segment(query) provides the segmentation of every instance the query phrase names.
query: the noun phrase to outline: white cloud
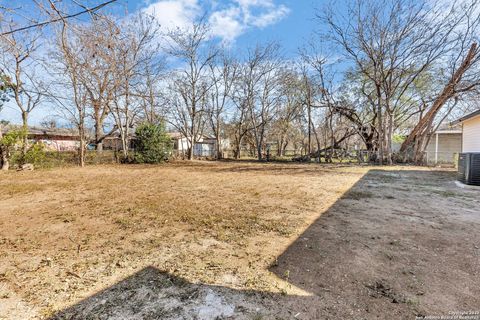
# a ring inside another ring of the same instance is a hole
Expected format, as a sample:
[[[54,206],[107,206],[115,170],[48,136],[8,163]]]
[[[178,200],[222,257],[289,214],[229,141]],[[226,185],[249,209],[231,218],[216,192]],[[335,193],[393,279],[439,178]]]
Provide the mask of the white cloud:
[[[232,7],[228,9],[213,12],[209,18],[209,22],[211,26],[211,31],[214,36],[221,38],[224,42],[231,43],[247,29],[244,23],[238,19],[241,13],[239,8]]]
[[[276,5],[273,0],[229,0],[226,4],[215,0],[208,1],[209,6],[207,9],[206,1],[200,1],[204,5],[200,5],[198,0],[159,0],[161,1],[151,2],[143,11],[154,16],[165,29],[182,28],[188,28],[204,11],[209,12],[208,21],[210,23],[212,36],[219,38],[225,43],[231,43],[241,35],[249,30],[256,28],[264,28],[280,21],[289,14],[290,9],[284,5]]]
[[[201,12],[201,8],[197,1],[198,0],[166,0],[152,3],[145,8],[144,12],[153,16],[157,19],[161,26],[167,29],[184,28],[189,27],[194,20],[197,19]]]
[[[272,0],[236,0],[236,1],[242,8],[246,8],[254,6],[273,7],[274,5]]]
[[[229,43],[233,41],[240,35],[252,28],[264,28],[278,22],[289,14],[290,9],[284,5],[276,5],[273,0],[233,0],[228,7],[222,10],[215,11],[210,17],[209,21],[212,27],[212,32],[219,37],[225,42]]]
[[[267,13],[262,14],[257,17],[256,16],[254,21],[252,21],[252,25],[258,27],[262,28],[276,23],[282,19],[286,16],[287,16],[290,10],[286,7],[286,6],[283,5],[276,7],[275,10],[268,11]]]

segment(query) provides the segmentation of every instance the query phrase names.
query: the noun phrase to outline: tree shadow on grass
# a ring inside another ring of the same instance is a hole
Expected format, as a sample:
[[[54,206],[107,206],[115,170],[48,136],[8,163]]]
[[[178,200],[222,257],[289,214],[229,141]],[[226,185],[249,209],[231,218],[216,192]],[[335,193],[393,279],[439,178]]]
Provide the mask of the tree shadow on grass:
[[[279,257],[270,271],[280,277],[287,275],[289,283],[315,295],[327,309],[322,315],[340,319],[412,319],[419,315],[446,315],[453,310],[477,310],[480,305],[480,278],[473,275],[478,273],[478,254],[475,250],[475,243],[480,243],[480,237],[476,231],[480,225],[480,217],[472,224],[467,204],[465,214],[455,203],[464,196],[453,184],[455,173],[446,171],[394,170],[371,170],[312,224]]]
[[[267,314],[271,314],[267,308],[261,306],[260,301],[274,297],[275,295],[261,292],[237,290],[225,287],[201,284],[193,284],[180,277],[175,276],[162,271],[152,266],[149,266],[108,288],[95,294],[80,302],[53,315],[49,320],[72,319],[256,319],[260,319]]]
[[[478,231],[479,224],[465,223],[454,215],[448,216],[441,209],[449,200],[440,194],[425,194],[430,187],[450,192],[452,173],[429,171],[395,171],[371,170],[313,223],[273,262],[269,270],[292,286],[308,292],[310,296],[280,294],[251,290],[240,290],[203,284],[195,284],[152,267],[147,267],[128,278],[54,315],[51,319],[317,319],[412,319],[417,315],[445,314],[453,310],[475,310],[480,304],[480,279],[474,276],[477,257],[471,243],[480,243]],[[428,196],[430,201],[420,201]],[[469,239],[465,241],[465,234],[469,234]]]

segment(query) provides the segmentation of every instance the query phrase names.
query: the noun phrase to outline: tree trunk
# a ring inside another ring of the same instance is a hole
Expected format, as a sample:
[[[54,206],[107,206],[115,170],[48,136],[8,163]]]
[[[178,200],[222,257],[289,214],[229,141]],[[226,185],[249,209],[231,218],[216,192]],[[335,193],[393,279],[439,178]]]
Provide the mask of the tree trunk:
[[[236,142],[236,144],[234,150],[234,158],[237,160],[239,160],[241,156],[241,146],[242,138],[240,137]]]
[[[221,141],[219,137],[217,135],[216,140],[216,159],[221,159],[223,158],[221,145]]]
[[[393,114],[390,113],[392,112],[389,112],[388,117],[388,133],[386,141],[387,159],[388,164],[391,165],[393,164],[392,153],[392,145],[393,125]]]
[[[104,135],[103,124],[98,115],[95,115],[95,123],[94,127],[95,133],[95,148],[98,154],[103,152],[103,143]]]
[[[462,78],[465,72],[469,70],[475,60],[477,45],[478,44],[474,43],[471,46],[467,55],[448,83],[445,86],[428,111],[419,121],[402,145],[400,151],[405,153],[413,149],[413,154],[409,158],[418,161],[419,153],[423,153],[425,146],[419,146],[419,142],[428,133],[428,129],[431,125],[439,111],[446,102],[455,95],[455,90]]]
[[[262,127],[259,133],[257,133],[255,139],[256,137],[257,151],[257,157],[259,161],[262,161],[263,159],[263,146],[264,128],[262,124]]]
[[[288,145],[289,142],[287,141],[286,140],[282,147],[282,151],[281,156],[286,156],[286,149]]]
[[[279,142],[278,140],[278,144],[277,148],[278,148],[277,152],[277,156],[281,157],[285,155],[283,153],[284,147],[283,149],[284,141],[284,137],[282,133],[280,140]]]
[[[194,149],[195,143],[195,139],[193,135],[193,133],[190,138],[187,139],[190,139],[190,146],[188,150],[188,160],[193,160],[194,156]]]
[[[9,170],[9,162],[8,151],[3,148],[2,147],[0,151],[1,155],[1,170],[5,171]]]
[[[85,165],[85,140],[83,136],[83,132],[82,131],[80,139],[79,152],[79,163],[80,167],[84,167]]]
[[[124,160],[127,160],[128,158],[129,153],[128,132],[126,129],[121,129],[122,148]]]
[[[377,106],[377,110],[378,128],[377,127],[378,135],[378,141],[377,141],[379,153],[379,164],[383,166],[384,156],[384,135],[383,120],[381,104],[381,92],[379,88],[377,88],[378,102]]]
[[[308,102],[307,110],[308,116],[308,153],[310,156],[311,152],[311,136],[312,126],[311,113],[311,109],[310,102]],[[310,100],[309,98],[308,100]]]
[[[100,140],[102,141],[96,143],[96,152],[100,154],[103,152],[103,140]]]
[[[128,138],[124,137],[122,139],[122,148],[124,160],[127,160],[128,158],[128,148],[129,148],[127,139]]]
[[[9,164],[7,151],[5,147],[3,147],[0,143],[0,164],[1,170],[7,171],[9,168]],[[1,141],[3,137],[3,133],[2,131],[3,129],[1,123],[0,125],[0,141]]]
[[[234,153],[235,153],[234,156],[235,159],[238,160],[240,159],[240,154],[241,150],[240,149],[240,145],[237,145],[235,150]]]
[[[220,132],[220,123],[218,115],[217,117],[217,123],[215,132],[216,146],[216,159],[221,159],[223,158],[222,151],[221,141]]]
[[[22,154],[21,159],[22,165],[25,161],[25,157],[28,149],[28,112],[24,111],[22,111],[22,130],[24,131],[23,134],[24,134],[22,144],[23,142],[22,149]]]

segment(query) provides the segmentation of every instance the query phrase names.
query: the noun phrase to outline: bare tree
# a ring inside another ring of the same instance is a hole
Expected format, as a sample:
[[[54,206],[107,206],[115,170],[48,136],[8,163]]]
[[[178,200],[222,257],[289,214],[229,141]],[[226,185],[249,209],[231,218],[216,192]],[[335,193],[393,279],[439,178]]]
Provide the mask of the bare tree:
[[[37,32],[30,32],[24,31],[0,36],[0,43],[2,50],[2,57],[0,61],[3,72],[12,79],[13,96],[15,103],[21,114],[23,130],[25,131],[22,152],[24,157],[28,147],[27,141],[28,119],[30,114],[41,102],[45,89],[40,76],[37,75],[37,71],[43,67],[38,62],[38,58],[34,57],[36,50],[37,52],[40,34]],[[8,26],[9,30],[15,28],[13,23]]]
[[[98,153],[103,151],[103,142],[106,137],[112,134],[114,130],[110,130],[110,132],[105,132],[105,123],[110,111],[109,107],[112,103],[115,87],[113,76],[116,64],[114,60],[116,43],[115,40],[120,32],[120,27],[111,19],[105,16],[96,15],[98,16],[88,24],[75,25],[72,29],[72,35],[83,49],[78,51],[79,56],[74,58],[82,63],[81,75],[79,79],[87,92],[90,111],[87,113],[92,117],[94,124],[94,133],[93,142]]]
[[[8,101],[14,86],[13,85],[10,78],[0,70],[0,112],[2,111],[4,103]],[[0,121],[0,170],[9,170],[9,158],[8,151],[7,147],[2,144],[1,142],[3,138],[3,121]]]
[[[82,9],[75,12],[63,12],[57,9],[57,1],[49,0],[41,1],[43,0],[35,0],[34,2],[43,14],[44,12],[49,18],[43,21],[38,21],[38,19],[33,17],[28,17],[32,15],[18,14],[23,17],[27,17],[26,25],[8,29],[1,32],[0,35],[4,36],[6,35],[10,35],[32,29],[40,29],[46,26],[57,23],[64,23],[68,20],[74,18],[87,14],[93,15],[99,10],[117,1],[117,0],[102,1],[95,6],[91,7],[88,7],[81,3],[73,0],[73,3]],[[12,12],[16,13],[19,9],[18,7],[8,8],[3,5],[0,9],[2,11]]]
[[[163,119],[162,109],[165,109],[163,104],[165,100],[162,91],[163,86],[166,84],[166,76],[164,63],[163,63],[157,59],[148,59],[144,64],[140,71],[143,82],[140,82],[136,88],[135,96],[140,100],[142,111],[142,117],[144,121],[151,123],[157,123]]]
[[[240,91],[246,89],[245,87],[240,85],[240,81],[237,82],[234,92],[232,96],[234,108],[233,116],[230,120],[230,126],[231,136],[233,136],[233,155],[235,159],[239,159],[241,156],[241,148],[245,138],[251,129],[251,126],[248,120],[248,108],[247,99],[245,95],[244,96],[245,91]]]
[[[56,102],[59,112],[75,126],[79,137],[78,160],[81,167],[85,166],[85,153],[87,141],[87,132],[86,128],[88,101],[88,93],[83,83],[82,75],[84,66],[81,62],[76,59],[82,49],[78,42],[71,41],[74,38],[69,36],[68,24],[64,23],[59,33],[58,40],[58,49],[52,54],[59,72],[56,75],[58,78],[56,87],[57,91],[69,93],[65,96],[59,96],[58,94],[51,92],[50,96],[52,100]]]
[[[438,65],[443,63],[445,59],[460,42],[455,31],[463,28],[464,24],[477,24],[471,13],[477,1],[460,10],[457,3],[446,9],[440,4],[436,5],[426,1],[400,0],[368,1],[357,0],[349,5],[345,16],[331,8],[318,16],[328,26],[330,33],[325,37],[341,48],[364,84],[362,91],[371,105],[375,114],[377,141],[380,163],[392,161],[391,141],[399,114],[402,118],[407,113],[417,112],[417,108],[410,104],[404,104],[417,80]]]
[[[178,29],[167,34],[167,37],[170,43],[168,48],[166,49],[167,53],[185,65],[182,69],[175,72],[173,83],[170,87],[172,94],[171,104],[173,105],[171,112],[170,123],[177,128],[188,141],[188,160],[193,159],[195,145],[203,132],[204,127],[206,120],[208,93],[212,85],[208,74],[210,65],[218,53],[218,49],[213,49],[208,46],[209,32],[208,26],[202,18],[199,22],[194,23],[192,27],[186,30]]]
[[[121,139],[124,159],[128,159],[129,154],[131,133],[137,119],[140,115],[142,111],[142,99],[139,99],[138,88],[144,81],[145,68],[157,53],[158,43],[159,27],[153,18],[139,14],[120,27],[122,31],[116,36],[113,60],[115,70],[113,75],[114,89],[112,100],[109,109],[113,117]]]
[[[276,112],[273,120],[271,133],[277,135],[277,156],[284,156],[286,147],[290,144],[301,128],[300,121],[302,119],[304,103],[303,105],[304,91],[305,87],[300,74],[296,72],[293,68],[285,68],[279,76],[279,93],[281,94],[279,106]],[[307,145],[307,152],[310,153],[311,151]]]
[[[435,118],[442,108],[449,100],[453,99],[455,107],[458,100],[458,96],[467,92],[471,91],[480,86],[480,74],[475,70],[475,76],[468,79],[469,73],[479,66],[480,58],[480,51],[476,42],[470,46],[466,55],[447,83],[428,109],[418,122],[402,145],[401,151],[406,151],[410,148],[412,152],[412,160],[416,162],[423,162],[423,153],[428,143],[429,135],[434,124]]]
[[[323,109],[323,116],[321,120],[322,132],[324,148],[320,149],[320,141],[317,136],[317,151],[316,157],[320,158],[321,152],[325,152],[325,160],[330,163],[336,150],[340,148],[340,144],[353,135],[358,134],[364,138],[364,133],[360,130],[365,127],[356,112],[355,108],[351,107],[348,102],[342,95],[341,88],[335,84],[335,78],[336,74],[332,70],[335,64],[331,59],[315,50],[313,53],[308,54],[304,51],[302,55],[303,62],[309,65],[310,73],[305,73],[305,76],[317,90],[313,90],[306,86],[307,93],[306,98],[311,101],[306,105],[311,109]],[[315,132],[316,137],[319,133],[312,122],[312,128]],[[351,125],[346,125],[344,119],[350,121]],[[354,124],[353,129],[351,124]]]
[[[239,72],[239,66],[237,61],[230,57],[224,52],[221,56],[220,61],[212,60],[209,65],[210,69],[210,74],[212,86],[209,94],[208,113],[208,117],[212,131],[216,141],[216,158],[218,159],[222,157],[222,138],[223,124],[225,121],[225,109],[232,103],[232,91]]]
[[[302,65],[300,67],[302,87],[302,94],[303,92],[302,100],[304,115],[306,119],[307,127],[307,151],[310,157],[313,155],[312,150],[312,133],[314,137],[316,144],[316,151],[317,155],[316,158],[319,163],[321,160],[320,155],[321,143],[318,131],[314,120],[316,111],[315,109],[316,97],[319,91],[319,86],[315,82],[313,78],[308,71],[308,70],[312,69],[306,60],[304,56]]]
[[[238,135],[244,136],[249,131],[251,131],[255,142],[256,153],[258,160],[263,160],[262,156],[265,145],[265,135],[267,131],[267,127],[273,119],[275,109],[280,101],[279,82],[279,78],[281,62],[278,56],[279,45],[271,43],[265,46],[257,45],[255,49],[249,51],[248,56],[242,67],[239,79],[237,98],[237,106],[242,117],[239,127]],[[250,124],[245,128],[245,121]]]

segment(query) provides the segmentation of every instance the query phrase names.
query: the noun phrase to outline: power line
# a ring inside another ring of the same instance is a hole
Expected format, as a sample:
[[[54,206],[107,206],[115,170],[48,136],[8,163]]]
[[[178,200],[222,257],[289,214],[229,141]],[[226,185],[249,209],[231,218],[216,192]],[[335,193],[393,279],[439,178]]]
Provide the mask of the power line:
[[[92,8],[86,8],[85,10],[78,12],[77,13],[64,16],[51,20],[45,21],[38,23],[19,28],[11,30],[7,32],[4,32],[0,34],[2,36],[12,34],[16,32],[22,31],[33,28],[40,27],[53,23],[78,16],[87,13],[92,13],[112,3],[118,1],[116,0],[110,0],[96,6]]]

